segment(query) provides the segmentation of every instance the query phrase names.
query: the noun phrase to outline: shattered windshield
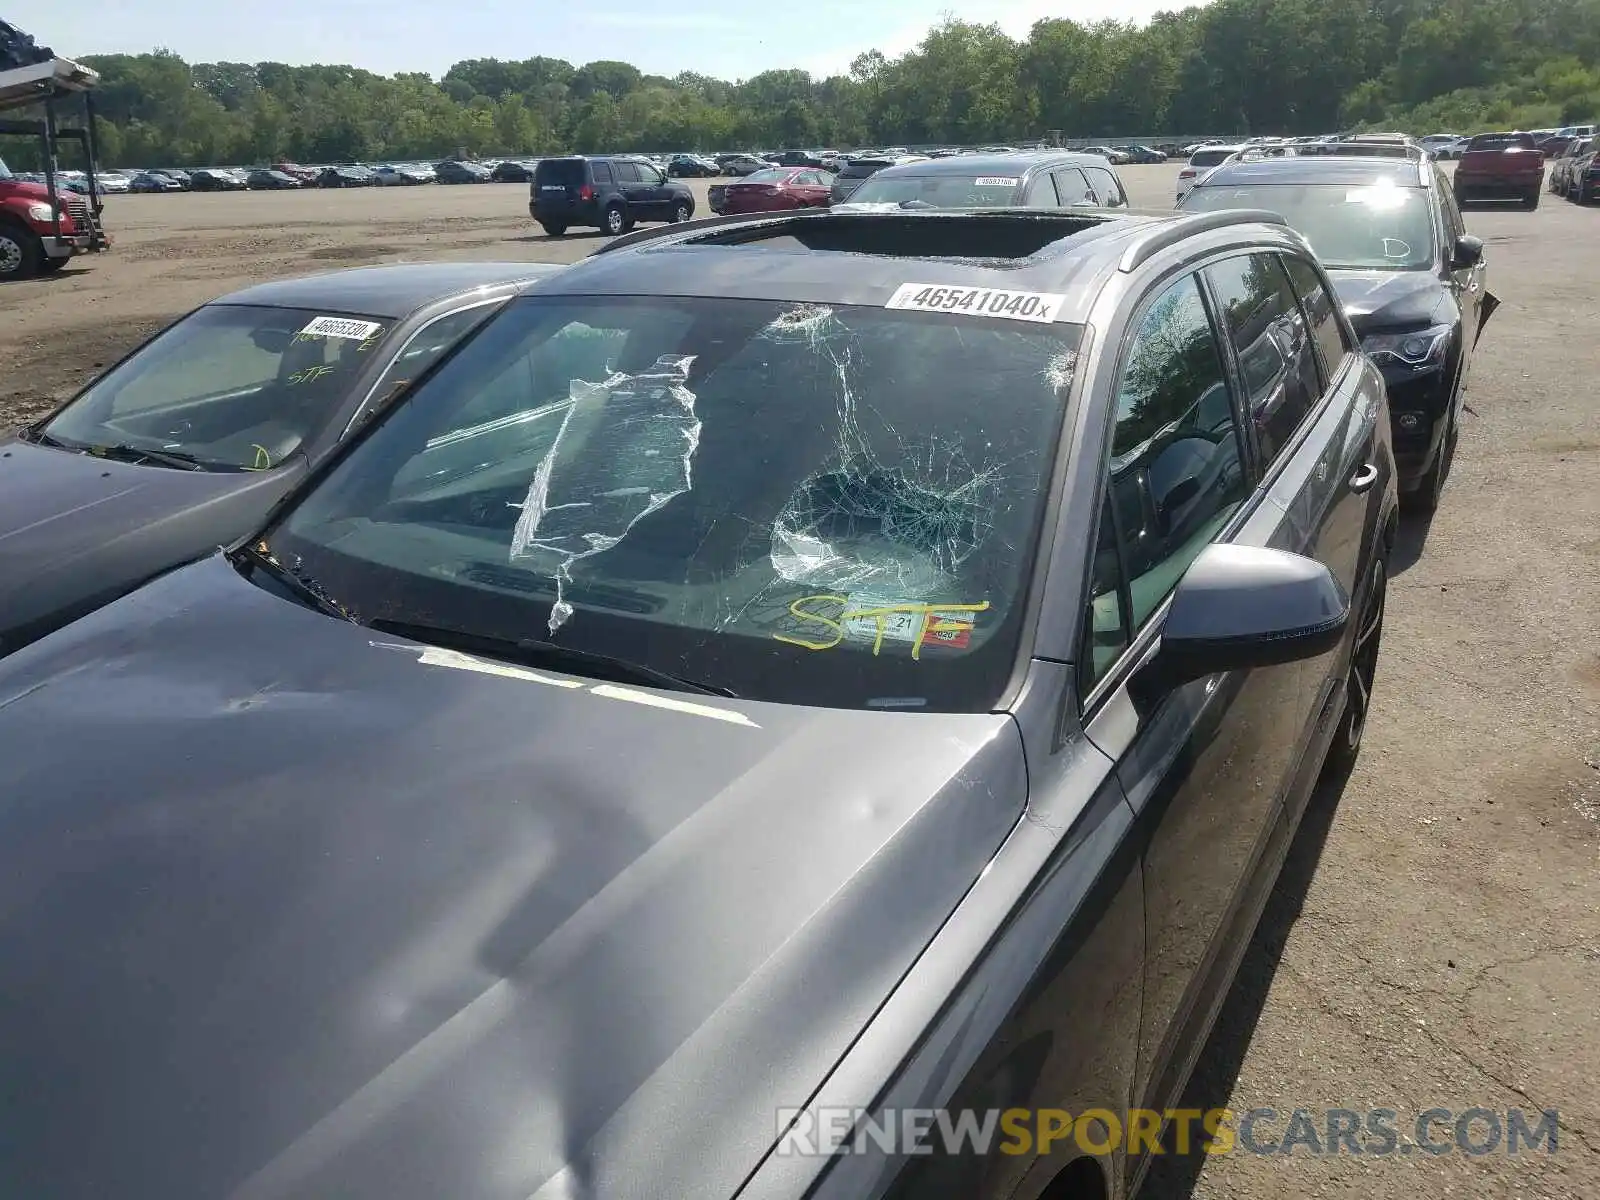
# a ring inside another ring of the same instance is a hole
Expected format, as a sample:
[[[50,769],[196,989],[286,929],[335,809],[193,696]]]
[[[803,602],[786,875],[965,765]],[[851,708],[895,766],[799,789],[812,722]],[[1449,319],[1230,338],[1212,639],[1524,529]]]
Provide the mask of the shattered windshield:
[[[444,625],[498,639],[548,641],[628,659],[749,697],[832,706],[965,710],[990,708],[1011,674],[1056,441],[1071,381],[1079,328],[1002,318],[746,301],[527,297],[515,302],[399,406],[265,538],[274,554],[305,572],[358,618]]]

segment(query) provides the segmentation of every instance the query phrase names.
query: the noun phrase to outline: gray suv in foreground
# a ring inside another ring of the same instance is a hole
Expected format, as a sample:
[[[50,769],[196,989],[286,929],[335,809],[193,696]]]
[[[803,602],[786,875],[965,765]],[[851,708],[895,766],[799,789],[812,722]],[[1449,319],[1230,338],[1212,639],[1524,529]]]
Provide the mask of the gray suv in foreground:
[[[1095,1198],[1127,1195],[1149,1161],[1095,1127],[1049,1142],[993,1126],[1001,1111],[1170,1108],[1218,1010],[1317,778],[1354,762],[1376,666],[1396,501],[1384,392],[1304,241],[1267,213],[1013,212],[786,214],[635,234],[515,298],[368,424],[243,544],[165,576],[0,662],[0,959],[7,967],[0,1073],[29,1083],[0,1146],[0,1171],[18,1196],[230,1197]],[[940,1132],[989,1125],[988,1154]]]

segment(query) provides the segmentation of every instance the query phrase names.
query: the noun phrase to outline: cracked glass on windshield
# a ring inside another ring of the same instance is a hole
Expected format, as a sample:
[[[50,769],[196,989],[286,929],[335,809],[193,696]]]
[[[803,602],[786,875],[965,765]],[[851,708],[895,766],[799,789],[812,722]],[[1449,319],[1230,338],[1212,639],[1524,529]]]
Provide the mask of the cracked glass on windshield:
[[[274,554],[309,575],[359,619],[441,625],[497,639],[548,641],[633,661],[744,696],[798,703],[947,710],[988,708],[1009,680],[1079,334],[1077,327],[868,308],[725,300],[528,298],[512,305],[408,398],[266,537]]]

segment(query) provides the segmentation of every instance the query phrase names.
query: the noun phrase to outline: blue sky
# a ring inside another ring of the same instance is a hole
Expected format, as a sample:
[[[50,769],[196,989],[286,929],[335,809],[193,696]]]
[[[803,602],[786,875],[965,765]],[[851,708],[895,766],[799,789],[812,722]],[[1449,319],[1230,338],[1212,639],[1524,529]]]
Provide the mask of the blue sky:
[[[1185,8],[1197,0],[831,0],[616,0],[598,6],[570,0],[475,0],[456,6],[428,0],[248,0],[237,8],[222,0],[80,0],[72,5],[36,6],[8,18],[64,56],[169,48],[189,61],[261,61],[346,63],[384,74],[421,70],[437,77],[457,60],[484,57],[519,59],[541,54],[580,63],[600,58],[628,61],[650,73],[671,74],[687,69],[735,80],[772,68],[799,66],[819,74],[843,71],[856,54],[875,47],[893,55],[911,48],[945,12],[965,20],[999,22],[1012,36],[1022,36],[1040,18],[1145,20],[1158,11]]]

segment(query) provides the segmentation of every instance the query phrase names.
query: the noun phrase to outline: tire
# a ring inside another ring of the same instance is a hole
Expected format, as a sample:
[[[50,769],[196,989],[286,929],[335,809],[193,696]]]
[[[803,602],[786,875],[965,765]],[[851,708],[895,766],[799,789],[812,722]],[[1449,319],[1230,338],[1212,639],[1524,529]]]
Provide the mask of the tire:
[[[70,256],[54,258],[46,256],[40,259],[38,272],[41,276],[53,274],[61,270],[70,260]]]
[[[1371,694],[1380,654],[1387,585],[1387,561],[1381,557],[1373,564],[1359,609],[1353,612],[1357,622],[1346,680],[1347,691],[1345,705],[1323,765],[1322,773],[1325,779],[1351,771],[1357,761],[1370,713]]]
[[[558,222],[540,222],[541,226],[548,237],[559,237],[564,236],[568,228],[566,224]]]
[[[22,227],[8,223],[0,223],[0,281],[5,281],[30,278],[39,273],[40,265],[44,258],[43,247],[36,235]]]
[[[1541,199],[1541,195],[1540,190],[1536,189],[1524,198],[1523,205],[1524,209],[1528,211],[1536,211],[1539,207]]]
[[[612,204],[605,209],[602,215],[602,231],[610,236],[618,236],[626,232],[629,224],[626,214],[620,205]]]
[[[679,201],[674,205],[670,219],[671,223],[682,223],[691,219],[691,212],[688,203],[684,201]]]

